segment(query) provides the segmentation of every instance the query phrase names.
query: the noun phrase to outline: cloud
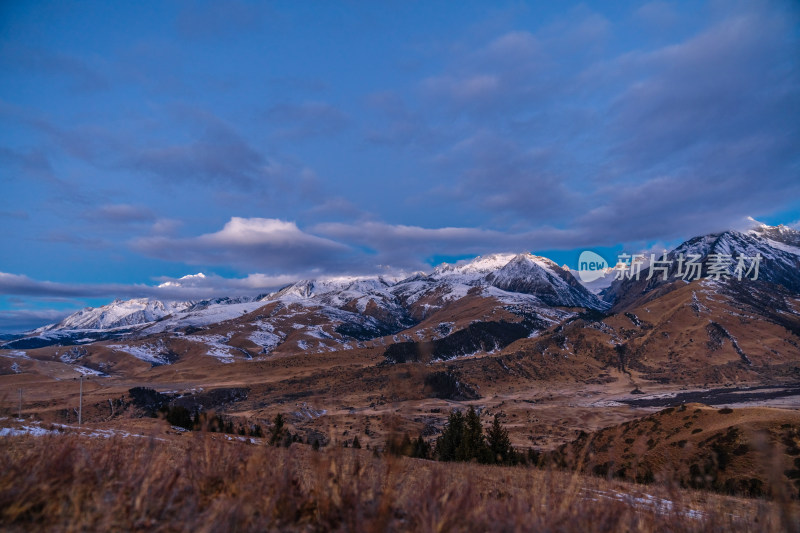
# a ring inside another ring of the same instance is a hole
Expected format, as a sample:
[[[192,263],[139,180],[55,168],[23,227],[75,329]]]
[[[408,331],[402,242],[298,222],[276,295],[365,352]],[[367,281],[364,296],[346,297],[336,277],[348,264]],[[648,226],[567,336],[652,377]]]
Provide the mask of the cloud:
[[[248,188],[263,180],[269,180],[274,174],[269,163],[264,156],[252,147],[229,126],[217,118],[204,113],[191,113],[191,119],[199,124],[192,128],[190,140],[177,144],[143,147],[129,154],[123,163],[135,170],[143,171],[168,182],[179,181],[198,181],[216,184],[231,184],[244,188]]]
[[[355,223],[328,222],[315,225],[305,230],[299,228],[296,223],[273,219],[233,217],[220,231],[193,237],[179,238],[160,236],[142,237],[131,242],[133,249],[154,258],[192,265],[233,267],[241,271],[258,272],[270,279],[293,280],[341,274],[371,275],[391,269],[396,270],[422,269],[426,267],[426,260],[433,255],[481,254],[502,251],[534,251],[538,249],[567,248],[590,244],[579,232],[546,226],[531,231],[513,232],[471,227],[447,227],[429,228],[367,220]],[[260,284],[268,278],[258,277]]]
[[[615,155],[632,164],[648,165],[711,144],[732,142],[759,133],[782,136],[789,132],[796,136],[799,129],[786,114],[784,109],[796,107],[800,101],[797,91],[798,66],[794,52],[787,47],[785,36],[790,27],[778,13],[756,11],[731,15],[690,39],[646,53],[636,53],[622,57],[614,67],[633,75],[634,79],[612,104],[613,127],[621,141],[615,148]]]
[[[427,269],[427,258],[437,255],[476,255],[498,252],[526,252],[563,246],[572,247],[585,244],[580,235],[572,231],[546,227],[535,230],[518,233],[471,227],[456,227],[426,228],[418,226],[389,224],[382,222],[373,221],[350,224],[344,223],[322,223],[311,228],[314,232],[367,250],[361,262],[372,265],[373,272],[379,268],[392,268],[404,270]]]
[[[10,169],[13,169],[14,173],[26,177],[34,177],[52,183],[58,183],[59,181],[55,176],[52,165],[47,153],[40,149],[35,149],[23,151],[0,146],[0,164]],[[8,177],[4,179],[12,179]]]
[[[148,208],[144,206],[136,206],[128,204],[106,204],[88,213],[86,217],[98,220],[113,223],[118,223],[122,224],[151,222],[155,220],[155,214]]]
[[[176,232],[183,224],[183,222],[179,220],[167,218],[158,218],[153,224],[151,228],[152,233],[157,234],[166,235],[170,235]]]
[[[490,212],[507,215],[502,218],[517,218],[521,216],[537,223],[556,223],[570,218],[582,208],[580,195],[569,189],[567,180],[557,147],[526,147],[506,137],[487,131],[481,131],[458,143],[437,157],[437,162],[443,170],[458,177],[454,185],[439,188],[445,195],[469,205],[478,205]]]
[[[193,275],[180,278],[161,277],[157,279],[158,285],[130,284],[92,284],[58,283],[31,279],[26,276],[0,272],[0,294],[11,296],[6,299],[18,309],[0,310],[0,333],[25,331],[59,321],[69,314],[83,307],[83,299],[151,298],[167,301],[194,301],[221,297],[252,296],[272,292],[298,279],[290,274],[273,276],[257,273],[241,278],[225,278],[215,275]],[[52,302],[57,301],[62,304],[72,304],[72,309],[40,309],[42,299]]]
[[[266,113],[266,118],[279,128],[273,133],[274,137],[289,139],[306,139],[316,137],[323,137],[335,135],[347,126],[350,118],[343,111],[325,102],[305,102],[300,104],[292,103],[286,103],[273,106]]]
[[[402,95],[381,102],[388,108],[391,104],[422,123],[389,119],[385,132],[404,124],[397,138],[412,139],[415,133],[446,125],[445,146],[429,143],[434,179],[427,196],[456,205],[473,220],[488,220],[493,226],[532,231],[544,224],[584,234],[584,240],[610,245],[628,241],[665,239],[723,228],[747,214],[762,215],[797,208],[800,124],[789,110],[800,108],[800,65],[796,56],[798,11],[781,4],[717,4],[708,18],[666,44],[641,43],[640,48],[618,48],[610,55],[604,47],[615,32],[631,31],[622,18],[613,23],[584,6],[534,32],[512,31],[471,48],[463,47],[440,71],[419,81],[423,98],[418,108],[404,109]],[[670,5],[653,3],[632,12],[627,25],[662,14],[669,21]]]
[[[274,219],[232,217],[219,232],[187,238],[173,238],[158,236],[139,238],[132,243],[133,248],[152,257],[191,264],[233,266],[246,270],[260,270],[269,272],[324,271],[337,268],[351,251],[346,245],[304,232],[295,223]]]
[[[109,64],[93,65],[82,57],[60,50],[54,51],[32,46],[27,46],[20,43],[6,42],[0,47],[0,64],[5,72],[21,72],[25,74],[41,75],[43,73],[68,81],[71,88],[81,91],[98,91],[108,89],[110,84],[107,78],[103,73],[109,70]]]
[[[157,285],[135,284],[100,284],[64,283],[36,280],[24,275],[0,272],[0,294],[32,298],[61,299],[74,302],[81,299],[152,298],[171,301],[181,301],[198,300],[224,296],[255,295],[259,293],[274,290],[300,278],[296,276],[283,274],[274,276],[257,273],[241,278],[226,278],[211,274],[200,277],[187,276],[182,278],[162,277],[156,279]]]
[[[725,14],[706,29],[681,42],[649,51],[622,55],[610,66],[606,76],[628,80],[608,109],[609,137],[611,142],[597,176],[605,183],[591,192],[596,207],[578,220],[578,227],[604,240],[624,241],[635,238],[674,238],[728,228],[745,214],[761,215],[790,207],[800,195],[796,169],[800,161],[796,148],[800,133],[800,127],[788,109],[800,109],[800,67],[794,53],[798,39],[790,36],[786,14],[759,5]]]
[[[21,309],[19,310],[0,310],[0,333],[14,333],[31,330],[52,323],[57,323],[67,316],[71,312],[65,311],[48,309],[32,310]]]
[[[571,90],[571,78],[576,67],[594,55],[588,51],[601,49],[611,30],[609,20],[585,7],[578,7],[570,11],[569,15],[552,22],[537,32],[515,30],[500,35],[483,45],[463,53],[446,66],[443,73],[427,77],[420,82],[419,89],[424,96],[432,100],[434,105],[452,113],[471,115],[486,124],[500,117],[517,117],[532,106],[555,105]]]
[[[435,127],[430,121],[430,115],[422,110],[412,109],[402,95],[394,91],[382,91],[368,95],[365,104],[368,109],[377,112],[376,123],[366,126],[364,134],[367,141],[374,144],[401,147],[407,146],[428,147],[439,144],[444,136],[444,128]]]

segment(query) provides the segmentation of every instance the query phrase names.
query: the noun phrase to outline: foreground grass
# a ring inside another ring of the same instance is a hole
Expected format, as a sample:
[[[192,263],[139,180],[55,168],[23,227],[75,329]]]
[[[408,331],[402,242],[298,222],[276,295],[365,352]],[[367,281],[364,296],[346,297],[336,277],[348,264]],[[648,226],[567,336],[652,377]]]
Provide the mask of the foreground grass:
[[[100,439],[69,435],[7,437],[0,441],[0,525],[4,530],[249,531],[277,530],[328,531],[721,531],[792,531],[797,521],[796,508],[774,502],[738,499],[675,489],[647,487],[530,468],[437,463],[389,456],[378,457],[365,450],[337,449],[314,452],[309,446],[295,445],[287,449],[227,441],[223,436],[195,433],[169,439],[127,438]]]

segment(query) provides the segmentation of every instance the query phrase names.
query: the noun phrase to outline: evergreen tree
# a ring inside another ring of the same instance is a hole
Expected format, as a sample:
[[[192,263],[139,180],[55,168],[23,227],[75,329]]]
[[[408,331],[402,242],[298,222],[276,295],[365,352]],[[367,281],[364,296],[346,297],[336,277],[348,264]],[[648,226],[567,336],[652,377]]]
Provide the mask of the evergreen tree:
[[[499,414],[495,414],[492,425],[487,433],[487,443],[490,453],[490,463],[511,464],[514,462],[514,452],[509,439],[508,432],[500,423],[499,418]]]
[[[442,434],[436,441],[435,450],[436,457],[441,461],[454,461],[459,460],[456,453],[463,438],[464,434],[464,417],[461,412],[452,409]]]
[[[479,462],[488,462],[489,454],[486,445],[479,416],[471,405],[464,419],[464,427],[461,440],[456,450],[456,460],[461,461],[469,461],[476,460]]]
[[[400,455],[411,456],[413,449],[413,444],[407,432],[401,439],[397,434],[391,435],[387,438],[385,449],[388,453],[395,455]]]
[[[273,426],[270,431],[270,436],[269,445],[274,446],[282,444],[283,439],[285,431],[285,421],[283,415],[279,413],[275,417],[273,422]]]
[[[355,436],[353,440],[352,447],[352,448],[356,449],[360,449],[361,447],[360,443],[357,436]]]
[[[426,459],[430,458],[431,452],[430,445],[420,436],[412,442],[412,450],[411,457]]]

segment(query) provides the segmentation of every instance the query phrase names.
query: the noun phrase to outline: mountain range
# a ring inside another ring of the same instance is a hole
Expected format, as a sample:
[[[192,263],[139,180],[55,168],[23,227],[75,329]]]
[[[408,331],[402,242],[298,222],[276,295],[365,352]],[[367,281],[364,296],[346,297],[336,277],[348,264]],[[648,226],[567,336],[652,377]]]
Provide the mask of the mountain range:
[[[446,360],[480,354],[536,354],[569,358],[579,374],[614,366],[654,379],[723,380],[736,375],[782,375],[796,372],[800,342],[800,232],[789,228],[759,225],[747,231],[728,231],[689,239],[667,254],[669,264],[650,277],[648,269],[660,266],[644,264],[638,279],[625,279],[618,268],[608,269],[607,276],[621,277],[599,289],[549,259],[529,254],[493,254],[454,264],[442,264],[428,273],[418,272],[401,280],[384,277],[341,277],[298,281],[269,294],[197,301],[171,302],[149,299],[117,300],[105,306],[80,310],[58,323],[45,326],[2,345],[5,350],[32,350],[49,346],[74,346],[87,353],[104,352],[97,362],[85,357],[85,367],[104,373],[112,372],[120,357],[132,357],[152,365],[172,364],[191,354],[210,356],[222,363],[258,360],[271,357],[380,347],[388,363],[424,360]],[[757,279],[736,279],[735,258],[761,256]],[[704,266],[698,279],[683,279],[677,259],[699,255]],[[722,276],[709,276],[708,265],[717,253],[733,258]]]

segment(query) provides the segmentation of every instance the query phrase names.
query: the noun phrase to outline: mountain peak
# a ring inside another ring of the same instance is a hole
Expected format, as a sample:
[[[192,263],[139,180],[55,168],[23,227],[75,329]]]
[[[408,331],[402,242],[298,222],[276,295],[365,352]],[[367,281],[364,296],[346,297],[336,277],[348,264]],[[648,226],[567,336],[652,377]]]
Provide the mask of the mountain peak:
[[[435,268],[430,276],[437,279],[441,278],[457,276],[476,279],[503,267],[520,254],[510,253],[498,253],[481,256],[478,256],[473,259],[460,261],[454,264],[443,263]]]
[[[158,285],[159,288],[178,287],[183,287],[192,284],[189,282],[196,280],[202,280],[206,278],[205,274],[201,272],[200,273],[187,275],[181,277],[177,280],[172,280],[162,283]]]

